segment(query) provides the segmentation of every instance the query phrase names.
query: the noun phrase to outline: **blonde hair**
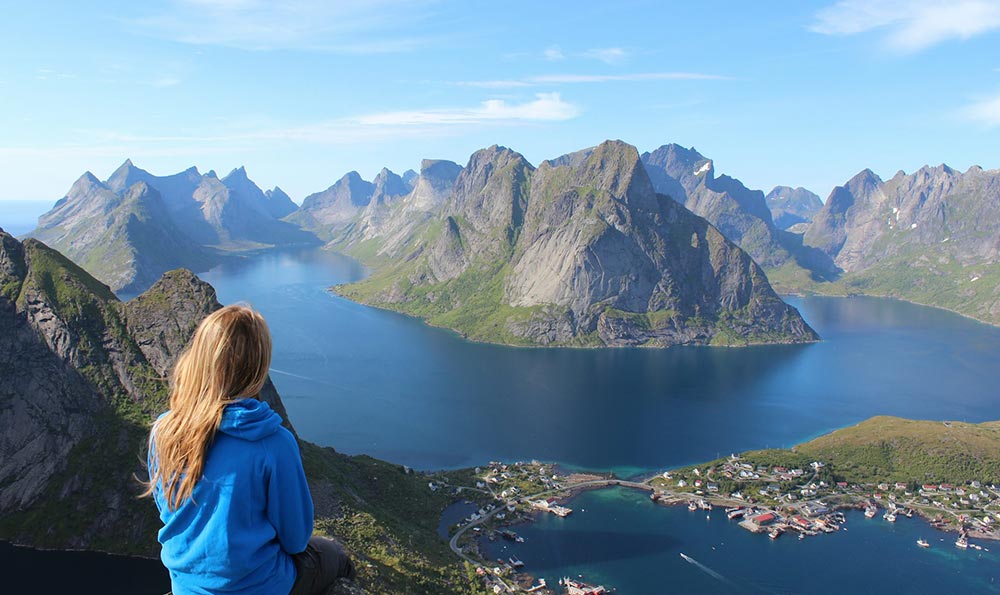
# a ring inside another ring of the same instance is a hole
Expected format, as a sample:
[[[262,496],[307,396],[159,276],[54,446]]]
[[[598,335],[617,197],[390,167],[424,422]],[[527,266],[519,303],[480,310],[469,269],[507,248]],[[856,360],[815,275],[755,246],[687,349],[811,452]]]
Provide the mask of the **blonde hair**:
[[[197,328],[190,343],[178,359],[172,373],[170,410],[155,423],[152,431],[150,480],[144,495],[150,495],[159,483],[169,510],[176,510],[190,497],[203,472],[206,453],[217,432],[226,405],[240,398],[258,396],[267,380],[271,356],[271,340],[269,330],[262,316],[247,306],[235,305],[220,309],[206,317]]]

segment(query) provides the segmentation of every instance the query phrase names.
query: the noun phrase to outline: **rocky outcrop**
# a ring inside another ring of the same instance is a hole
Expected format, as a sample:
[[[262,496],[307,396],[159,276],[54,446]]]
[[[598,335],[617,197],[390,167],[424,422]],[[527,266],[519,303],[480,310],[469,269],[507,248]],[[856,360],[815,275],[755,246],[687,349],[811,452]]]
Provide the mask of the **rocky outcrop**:
[[[815,333],[773,291],[753,260],[702,219],[656,191],[635,149],[621,141],[613,141],[543,164],[536,170],[518,153],[496,145],[475,153],[457,177],[450,194],[420,227],[411,225],[405,237],[383,238],[392,245],[405,246],[407,256],[381,268],[371,279],[337,290],[354,299],[421,315],[481,340],[534,345],[670,345],[684,343],[735,343],[815,340]]]
[[[771,211],[774,224],[779,228],[785,230],[811,222],[814,215],[822,209],[823,203],[816,194],[802,187],[793,188],[786,186],[776,186],[765,197],[768,206]]]

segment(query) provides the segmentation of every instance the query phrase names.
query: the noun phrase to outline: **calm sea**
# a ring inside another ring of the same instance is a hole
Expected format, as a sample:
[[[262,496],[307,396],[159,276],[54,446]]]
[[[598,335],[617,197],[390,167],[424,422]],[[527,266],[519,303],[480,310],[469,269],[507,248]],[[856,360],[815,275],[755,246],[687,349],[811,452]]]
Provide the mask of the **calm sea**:
[[[356,304],[326,292],[328,285],[362,278],[365,269],[349,258],[319,251],[270,254],[223,267],[201,276],[215,286],[223,303],[246,301],[262,311],[271,325],[275,347],[272,376],[302,437],[350,453],[364,453],[422,469],[478,465],[489,460],[540,459],[596,469],[613,469],[629,473],[695,462],[744,449],[787,446],[877,414],[974,421],[1000,419],[1000,330],[939,310],[894,301],[869,298],[815,298],[790,300],[825,339],[819,344],[741,348],[602,349],[521,349],[466,342],[450,331],[430,327],[413,318]]]

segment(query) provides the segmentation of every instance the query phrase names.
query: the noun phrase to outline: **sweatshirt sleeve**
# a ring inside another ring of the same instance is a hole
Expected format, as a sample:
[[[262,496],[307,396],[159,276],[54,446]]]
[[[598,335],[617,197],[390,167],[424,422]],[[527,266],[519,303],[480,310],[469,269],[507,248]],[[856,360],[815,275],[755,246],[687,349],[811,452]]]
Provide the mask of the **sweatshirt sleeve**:
[[[299,449],[292,434],[282,428],[268,450],[272,462],[267,487],[267,518],[275,529],[282,549],[289,554],[296,554],[305,550],[313,530],[314,514],[313,503],[303,468]]]

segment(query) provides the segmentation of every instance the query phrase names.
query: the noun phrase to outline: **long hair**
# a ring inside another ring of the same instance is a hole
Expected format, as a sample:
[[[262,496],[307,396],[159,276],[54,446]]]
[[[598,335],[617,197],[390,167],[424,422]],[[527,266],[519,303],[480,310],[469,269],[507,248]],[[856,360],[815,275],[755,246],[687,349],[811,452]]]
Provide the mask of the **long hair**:
[[[216,434],[226,405],[240,398],[258,396],[266,382],[271,356],[271,338],[265,321],[259,313],[246,306],[235,305],[222,308],[206,317],[198,326],[189,345],[180,356],[172,372],[169,411],[155,423],[151,433],[150,480],[144,495],[149,496],[158,484],[170,510],[176,510],[191,496],[197,482],[202,476],[206,453]]]

